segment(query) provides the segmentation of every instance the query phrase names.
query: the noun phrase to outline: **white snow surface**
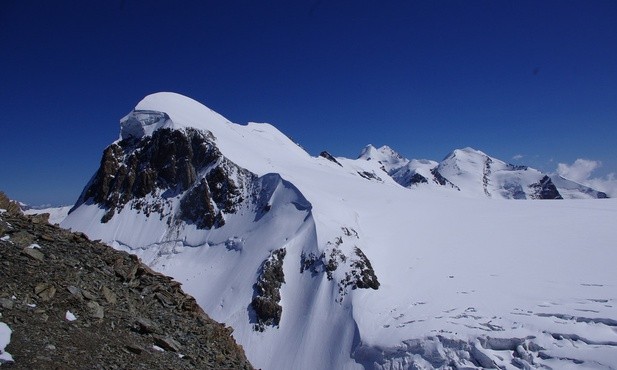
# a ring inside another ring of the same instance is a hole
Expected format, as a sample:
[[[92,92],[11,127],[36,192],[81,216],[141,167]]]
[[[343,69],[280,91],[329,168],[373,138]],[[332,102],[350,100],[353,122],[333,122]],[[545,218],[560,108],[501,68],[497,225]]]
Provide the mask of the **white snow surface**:
[[[77,318],[71,311],[67,310],[65,314],[65,320],[70,322],[73,321],[77,320]]]
[[[4,322],[0,322],[0,364],[10,362],[14,362],[14,361],[10,353],[4,351],[6,347],[10,343],[10,339],[12,331]]]
[[[598,191],[589,187],[568,179],[556,174],[551,176],[551,180],[559,190],[560,194],[567,199],[588,199],[597,196]]]
[[[267,369],[410,369],[503,367],[507,369],[540,367],[609,369],[617,367],[617,279],[613,264],[617,259],[616,200],[509,201],[431,188],[415,191],[400,186],[380,168],[383,164],[362,157],[356,160],[337,158],[343,167],[322,157],[312,157],[270,124],[234,124],[196,101],[171,92],[147,96],[135,108],[143,116],[127,115],[146,122],[141,129],[124,117],[121,137],[151,134],[151,126],[179,129],[190,127],[211,131],[224,157],[260,176],[261,186],[269,190],[271,210],[262,215],[248,205],[235,215],[227,215],[224,227],[201,231],[188,224],[171,230],[164,221],[127,208],[117,213],[108,223],[100,224],[104,210],[86,202],[69,215],[61,225],[136,254],[155,269],[176,278],[212,318],[234,327],[234,335],[255,367]],[[357,246],[367,255],[381,284],[378,290],[358,289],[340,293],[336,282],[343,278],[344,268],[337,269],[332,282],[323,274],[300,273],[301,254],[329,252],[335,242],[346,256]],[[286,279],[281,289],[282,318],[279,327],[267,327],[264,332],[254,332],[248,309],[259,269],[272,250],[285,247],[287,252],[283,267]],[[467,149],[456,153],[456,157],[466,156],[465,166],[485,166],[477,160],[483,153]],[[464,175],[461,162],[453,161],[442,170]],[[461,183],[463,187],[479,180],[471,176]],[[376,178],[361,177],[360,172],[376,174]],[[419,169],[431,162],[417,162]],[[502,164],[493,162],[497,172]]]
[[[47,213],[49,214],[49,223],[53,225],[55,224],[59,224],[67,217],[68,213],[72,206],[61,206],[57,207],[35,208],[28,208],[22,212],[27,215],[31,215]]]
[[[377,149],[373,145],[369,144],[362,150],[360,155],[358,159],[370,161],[377,161],[381,163],[385,171],[389,172],[393,169],[399,168],[409,163],[410,161],[402,156],[391,148],[385,145]]]

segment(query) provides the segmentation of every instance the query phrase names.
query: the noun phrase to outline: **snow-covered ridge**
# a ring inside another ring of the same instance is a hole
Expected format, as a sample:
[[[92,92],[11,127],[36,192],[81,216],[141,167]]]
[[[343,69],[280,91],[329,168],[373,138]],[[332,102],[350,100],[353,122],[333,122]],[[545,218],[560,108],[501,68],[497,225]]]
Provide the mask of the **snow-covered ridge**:
[[[270,124],[235,125],[195,101],[175,94],[161,93],[146,97],[133,112],[143,129],[157,127],[150,134],[118,141],[105,150],[101,181],[91,181],[77,206],[62,224],[123,249],[133,251],[154,268],[178,279],[210,316],[235,328],[234,335],[256,367],[271,369],[308,369],[507,368],[570,367],[582,362],[587,368],[611,368],[617,357],[617,298],[612,263],[617,258],[612,224],[617,216],[616,200],[495,202],[487,198],[531,198],[549,188],[543,174],[533,169],[513,166],[471,148],[456,150],[442,161],[407,160],[390,148],[367,146],[359,159],[312,157]],[[203,215],[214,215],[217,222],[195,223]]]
[[[606,194],[566,179],[556,175],[546,174],[526,166],[516,166],[490,156],[483,152],[469,147],[452,151],[440,162],[426,160],[406,159],[392,149],[386,146],[377,149],[370,145],[362,150],[359,159],[371,162],[375,162],[398,183],[403,186],[415,190],[426,187],[433,188],[439,187],[457,191],[461,196],[472,197],[506,199],[585,199],[608,198]]]
[[[147,96],[138,103],[134,110],[121,120],[121,139],[133,138],[138,139],[144,136],[149,136],[158,129],[163,128],[177,129],[185,127],[190,127],[202,130],[209,130],[218,125],[225,125],[230,123],[227,119],[194,100],[176,93],[166,92],[162,92]]]
[[[366,178],[384,179],[373,169],[366,170],[362,162],[374,162],[396,182],[403,186],[414,189],[420,186],[439,186],[458,191],[464,196],[513,199],[606,198],[606,194],[565,179],[561,180],[556,177],[525,166],[515,166],[490,156],[479,150],[468,147],[454,150],[440,162],[405,158],[387,145],[378,148],[368,144],[361,152],[357,161],[348,168]],[[149,95],[140,101],[133,111],[121,120],[121,139],[149,136],[156,130],[162,128],[179,129],[188,127],[211,132],[218,138],[217,144],[227,157],[242,167],[247,168],[258,174],[273,172],[293,176],[293,171],[285,173],[286,166],[292,162],[275,154],[264,157],[273,144],[287,149],[285,156],[293,155],[305,161],[310,155],[270,124],[260,123],[250,123],[244,126],[232,123],[226,118],[194,100],[179,94],[166,92]],[[254,136],[256,146],[246,145],[246,136]],[[560,186],[553,183],[554,178]]]

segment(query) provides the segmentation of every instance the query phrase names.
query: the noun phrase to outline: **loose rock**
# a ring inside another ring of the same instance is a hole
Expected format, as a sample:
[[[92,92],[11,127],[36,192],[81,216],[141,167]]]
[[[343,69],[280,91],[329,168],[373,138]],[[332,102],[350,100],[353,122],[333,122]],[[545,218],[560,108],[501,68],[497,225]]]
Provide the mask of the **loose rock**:
[[[30,257],[39,261],[43,261],[44,257],[44,254],[37,249],[27,247],[22,250],[22,253]]]
[[[16,362],[10,365],[10,369],[137,369],[252,369],[241,347],[236,344],[224,326],[211,320],[196,303],[195,299],[183,293],[179,283],[146,267],[137,258],[51,225],[32,221],[28,216],[6,212],[0,214],[0,221],[10,238],[0,238],[0,304],[3,322],[10,324],[13,332],[6,351],[12,354]],[[27,247],[45,240],[42,250]],[[153,345],[164,348],[164,352],[154,354]]]
[[[95,301],[90,301],[86,304],[89,309],[89,313],[91,317],[102,319],[104,316],[104,309]]]
[[[178,352],[180,349],[181,345],[177,341],[169,337],[155,336],[153,337],[154,341],[154,344],[164,349],[169,351]]]
[[[40,297],[43,301],[48,301],[52,299],[55,295],[56,291],[56,288],[52,285],[48,283],[40,283],[35,287],[34,291],[36,295]]]

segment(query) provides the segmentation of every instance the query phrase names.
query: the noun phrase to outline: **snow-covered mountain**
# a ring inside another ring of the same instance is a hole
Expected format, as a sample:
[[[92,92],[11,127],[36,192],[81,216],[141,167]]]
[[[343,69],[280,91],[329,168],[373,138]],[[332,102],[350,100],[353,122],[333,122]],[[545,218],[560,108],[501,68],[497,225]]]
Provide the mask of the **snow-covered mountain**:
[[[267,369],[312,369],[503,368],[566,367],[609,368],[617,366],[617,278],[612,272],[617,252],[613,223],[617,217],[617,201],[584,200],[497,202],[487,198],[548,198],[555,185],[537,170],[512,167],[473,149],[456,150],[442,162],[407,160],[389,148],[366,147],[359,159],[335,158],[326,152],[314,158],[270,124],[234,124],[194,100],[172,93],[157,93],[144,98],[121,122],[121,137],[104,151],[100,167],[61,226],[77,230],[141,257],[148,265],[177,279],[213,319],[234,327],[234,335],[255,367]]]
[[[545,174],[535,169],[525,166],[516,166],[492,157],[478,150],[471,148],[457,149],[449,154],[440,162],[428,160],[408,160],[386,145],[378,149],[369,144],[362,151],[358,159],[378,162],[384,171],[402,186],[414,189],[420,187],[443,187],[461,192],[462,195],[475,197],[480,196],[502,199],[589,199],[608,198],[606,194],[556,175]]]

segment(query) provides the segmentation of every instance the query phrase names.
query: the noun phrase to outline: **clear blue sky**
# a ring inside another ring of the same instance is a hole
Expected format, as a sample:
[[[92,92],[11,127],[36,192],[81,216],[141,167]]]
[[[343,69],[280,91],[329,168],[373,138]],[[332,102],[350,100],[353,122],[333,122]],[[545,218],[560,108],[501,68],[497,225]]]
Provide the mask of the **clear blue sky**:
[[[0,5],[0,108],[2,124],[0,140],[0,188],[14,198],[32,204],[72,204],[97,168],[103,148],[119,136],[118,120],[132,109],[143,96],[158,91],[174,91],[196,99],[235,122],[270,122],[305,147],[313,156],[326,149],[336,156],[356,157],[365,144],[388,145],[410,158],[441,159],[455,148],[471,146],[504,160],[553,172],[559,162],[572,163],[577,157],[602,161],[598,176],[617,171],[617,1],[338,1],[200,1],[192,2],[117,0],[95,1],[49,1],[1,0]]]

